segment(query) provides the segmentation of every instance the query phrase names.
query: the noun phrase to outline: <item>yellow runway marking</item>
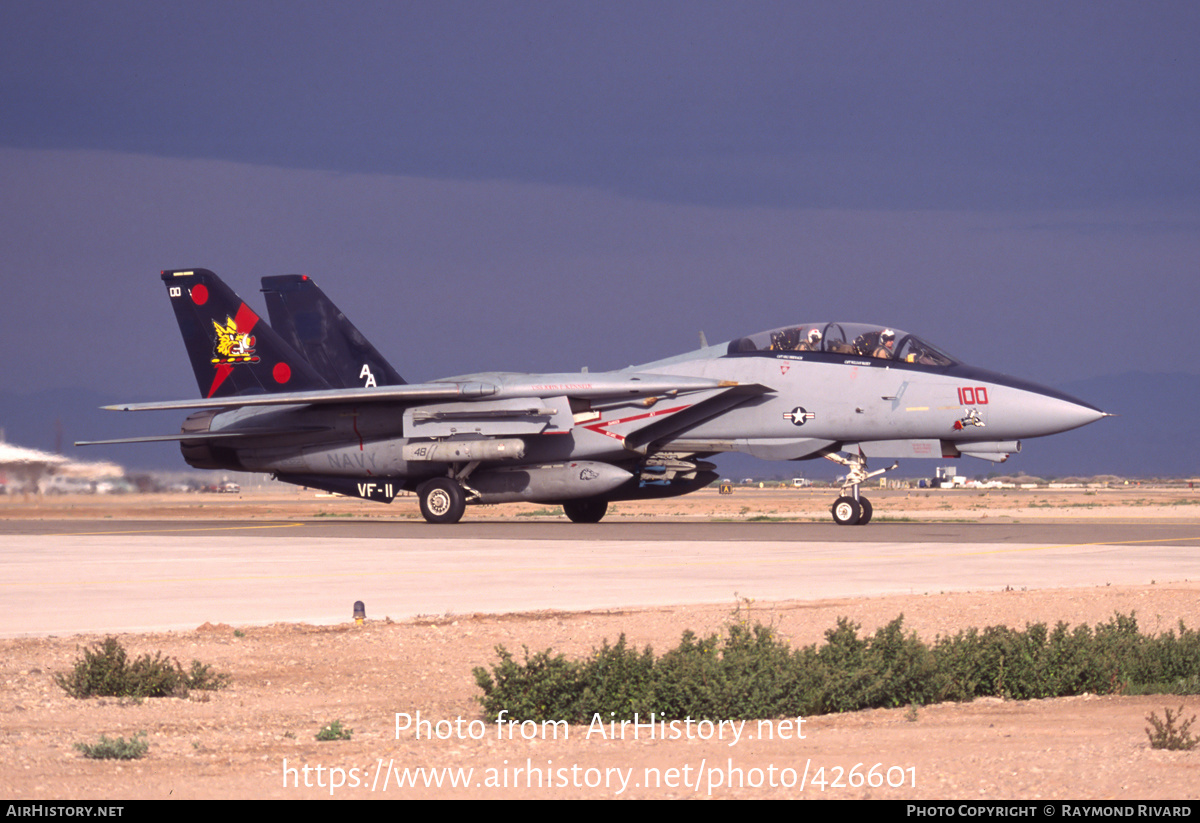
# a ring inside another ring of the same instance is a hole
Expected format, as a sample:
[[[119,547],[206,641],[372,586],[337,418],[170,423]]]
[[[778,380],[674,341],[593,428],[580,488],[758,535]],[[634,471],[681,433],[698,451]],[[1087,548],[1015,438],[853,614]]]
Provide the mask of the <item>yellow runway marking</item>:
[[[96,536],[142,534],[165,534],[197,532],[228,531],[262,529],[290,528],[307,525],[303,523],[276,523],[262,525],[167,529],[160,528],[135,530],[104,531],[82,532],[52,533],[37,535],[26,535],[30,537]]]
[[[1195,537],[1177,537],[1140,540],[1100,541],[1091,542],[1005,549],[991,549],[974,552],[968,552],[968,554],[986,554],[1012,552],[1041,551],[1068,548],[1076,548],[1094,546],[1157,544],[1167,548],[1171,548],[1167,544],[1172,542],[1200,540],[1200,536]]]

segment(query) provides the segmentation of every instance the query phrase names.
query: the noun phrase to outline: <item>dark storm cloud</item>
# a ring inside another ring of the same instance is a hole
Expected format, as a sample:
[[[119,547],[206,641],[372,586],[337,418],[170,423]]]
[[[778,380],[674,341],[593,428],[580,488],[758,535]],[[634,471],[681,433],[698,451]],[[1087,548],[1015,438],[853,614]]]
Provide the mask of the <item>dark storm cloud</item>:
[[[0,4],[0,343],[12,385],[31,388],[77,384],[172,396],[191,393],[156,271],[196,265],[216,270],[252,301],[259,276],[289,272],[311,273],[412,380],[487,368],[538,370],[620,367],[693,346],[701,329],[714,341],[800,320],[842,319],[889,323],[927,336],[967,360],[1048,382],[1121,370],[1197,370],[1186,346],[1148,346],[1151,329],[1170,337],[1191,334],[1200,262],[1197,198],[1200,5],[1179,3],[555,3],[53,2]]]
[[[967,361],[1049,383],[1120,370],[1196,370],[1189,348],[1150,343],[1190,335],[1200,298],[1198,221],[1170,213],[1090,210],[1013,216],[973,213],[734,208],[649,202],[588,189],[508,182],[443,181],[380,175],[358,175],[104,153],[0,150],[7,185],[0,189],[0,221],[7,239],[0,260],[0,343],[8,386],[27,390],[73,385],[161,399],[196,394],[157,271],[194,265],[214,269],[261,312],[258,278],[287,272],[310,273],[408,379],[423,380],[480,370],[555,371],[622,368],[694,348],[702,329],[713,343],[795,321],[844,320],[885,323],[927,336]]]
[[[1170,199],[1194,201],[1199,188],[1196,133],[1200,133],[1200,6],[1190,3],[557,3],[49,2],[4,4],[0,15],[0,144],[18,147],[91,148],[327,170],[469,179],[509,179],[597,187],[642,198],[714,204],[872,208],[1022,208]]]

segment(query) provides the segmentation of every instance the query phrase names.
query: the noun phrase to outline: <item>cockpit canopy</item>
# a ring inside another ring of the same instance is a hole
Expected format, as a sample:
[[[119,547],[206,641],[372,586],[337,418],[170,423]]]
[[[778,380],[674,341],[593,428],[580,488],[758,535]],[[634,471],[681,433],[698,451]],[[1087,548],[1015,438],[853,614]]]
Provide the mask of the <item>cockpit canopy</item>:
[[[752,352],[822,352],[832,354],[891,360],[937,367],[956,365],[958,360],[918,337],[898,329],[870,324],[830,322],[801,324],[770,330],[732,341],[729,345],[729,354]]]

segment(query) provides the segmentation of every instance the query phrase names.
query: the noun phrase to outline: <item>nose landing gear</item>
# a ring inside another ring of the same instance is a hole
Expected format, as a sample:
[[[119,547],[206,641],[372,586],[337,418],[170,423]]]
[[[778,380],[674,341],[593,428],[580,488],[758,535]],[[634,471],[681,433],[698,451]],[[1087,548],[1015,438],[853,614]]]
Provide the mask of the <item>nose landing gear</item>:
[[[865,497],[841,496],[836,500],[831,508],[834,521],[840,525],[866,525],[870,520],[873,513],[872,503]]]
[[[878,476],[897,467],[898,461],[886,468],[868,472],[866,458],[860,453],[845,457],[840,454],[825,455],[831,460],[847,467],[848,471],[842,490],[842,494],[830,508],[835,523],[839,525],[865,525],[870,522],[873,514],[873,506],[867,498],[860,495],[859,485],[872,477]]]

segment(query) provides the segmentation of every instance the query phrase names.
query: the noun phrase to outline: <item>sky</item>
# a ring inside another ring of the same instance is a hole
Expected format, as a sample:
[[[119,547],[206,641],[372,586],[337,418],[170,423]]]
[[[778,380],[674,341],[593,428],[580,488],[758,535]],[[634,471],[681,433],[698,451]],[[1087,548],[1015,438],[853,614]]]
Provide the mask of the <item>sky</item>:
[[[491,369],[533,372],[621,368],[724,340],[791,323],[833,320],[881,323],[922,335],[967,362],[1052,385],[1135,370],[1200,375],[1192,341],[1200,330],[1200,7],[1195,2],[503,2],[354,2],[0,0],[0,343],[5,389],[24,393],[75,385],[126,400],[190,397],[197,393],[158,272],[167,268],[208,267],[263,313],[259,277],[309,273],[410,382]]]

